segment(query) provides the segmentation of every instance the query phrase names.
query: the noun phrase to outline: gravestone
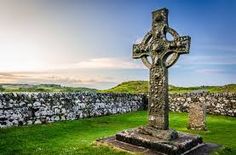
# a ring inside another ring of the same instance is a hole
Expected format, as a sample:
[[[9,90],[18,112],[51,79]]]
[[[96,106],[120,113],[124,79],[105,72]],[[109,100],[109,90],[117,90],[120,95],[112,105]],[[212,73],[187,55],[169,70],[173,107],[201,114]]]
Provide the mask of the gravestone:
[[[194,130],[207,130],[206,123],[206,106],[204,102],[194,102],[189,105],[189,121],[188,128]]]
[[[121,141],[135,145],[142,146],[147,148],[154,149],[160,152],[170,154],[180,154],[189,150],[194,147],[198,146],[202,141],[201,137],[178,132],[172,129],[169,129],[169,114],[168,91],[168,68],[172,66],[177,60],[181,54],[186,54],[189,52],[190,44],[190,36],[181,36],[173,29],[168,26],[168,10],[164,8],[156,11],[152,12],[152,27],[151,31],[146,34],[140,44],[133,44],[133,59],[141,59],[144,64],[150,71],[149,91],[148,106],[148,124],[145,126],[133,129],[123,131],[117,134],[116,135],[116,140]],[[168,32],[174,39],[170,40],[167,37]],[[150,60],[147,58],[150,57]]]

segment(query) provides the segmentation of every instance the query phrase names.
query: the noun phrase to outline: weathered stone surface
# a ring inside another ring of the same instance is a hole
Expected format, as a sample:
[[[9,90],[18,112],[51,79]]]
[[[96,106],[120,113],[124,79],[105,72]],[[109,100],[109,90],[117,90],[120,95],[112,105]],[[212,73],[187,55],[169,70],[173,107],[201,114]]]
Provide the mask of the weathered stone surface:
[[[150,135],[143,134],[139,132],[139,129],[134,129],[130,130],[127,130],[116,134],[116,138],[117,140],[132,144],[155,150],[159,152],[164,153],[170,155],[175,155],[183,153],[196,146],[202,143],[202,138],[198,136],[180,132],[178,132],[178,138],[175,138],[171,140],[168,140]],[[164,131],[166,130],[161,130]]]
[[[154,137],[164,140],[169,141],[167,140],[172,140],[178,138],[178,133],[174,130],[170,129],[166,130],[159,130],[153,127],[147,126],[143,126],[145,127],[140,127],[136,129],[135,128],[135,132],[137,132],[144,135],[148,135]]]
[[[40,102],[34,102],[33,105],[34,107],[38,107],[42,105],[41,104]]]
[[[152,27],[151,31],[147,33],[140,44],[133,44],[133,58],[136,59],[141,58],[143,62],[147,67],[150,71],[149,92],[148,109],[149,115],[148,119],[149,123],[148,124],[158,129],[162,129],[166,130],[169,126],[168,115],[169,108],[168,101],[168,72],[167,68],[171,67],[177,60],[180,54],[186,54],[189,52],[190,44],[190,36],[181,36],[173,29],[168,26],[168,10],[164,8],[164,9],[157,10],[152,12]],[[170,41],[166,38],[167,33],[171,34],[174,39]],[[151,63],[148,59],[149,55],[151,58]]]
[[[188,127],[189,129],[200,130],[207,130],[206,123],[206,106],[205,104],[200,102],[198,102],[190,104],[189,109],[189,123]],[[204,101],[203,99],[202,101]]]
[[[13,126],[19,126],[24,125],[48,123],[63,120],[71,120],[83,118],[88,117],[94,117],[104,115],[108,115],[120,113],[124,113],[138,110],[143,108],[143,101],[144,95],[120,94],[114,94],[76,93],[13,93],[0,93],[0,104],[2,105],[0,108],[0,126],[1,128]]]
[[[204,104],[206,107],[206,113],[208,114],[221,115],[233,116],[234,118],[236,115],[236,103],[234,102],[236,99],[236,93],[209,93],[206,92],[202,93],[195,93],[175,94],[170,94],[169,97],[170,105],[169,107],[170,111],[181,112],[189,112],[189,106],[197,102],[200,104]],[[186,99],[186,101],[183,100]],[[201,101],[200,99],[201,97]],[[203,99],[204,97],[204,101]]]
[[[189,52],[190,44],[190,36],[184,36],[180,37],[178,33],[174,30],[168,26],[168,10],[164,8],[156,11],[152,12],[152,28],[150,32],[148,32],[140,44],[133,44],[133,59],[141,58],[143,62],[147,67],[150,71],[149,91],[148,108],[148,125],[140,128],[121,132],[116,135],[116,139],[128,143],[145,147],[156,150],[163,153],[172,154],[181,154],[197,145],[202,142],[201,137],[186,135],[188,134],[178,133],[173,130],[169,130],[169,112],[168,89],[168,68],[174,64],[177,60],[180,54],[186,54]],[[175,38],[171,41],[167,40],[166,34],[169,33]],[[151,58],[151,63],[147,58],[149,55]]]
[[[142,108],[147,107],[146,95],[113,94],[86,94],[86,95],[79,93],[40,93],[40,95],[36,95],[36,100],[42,101],[41,106],[34,107],[33,105],[34,101],[32,93],[14,93],[18,96],[16,97],[10,93],[0,93],[0,105],[2,105],[0,108],[0,127],[7,127],[6,124],[10,125],[12,123],[6,123],[7,120],[11,122],[15,120],[23,122],[24,123],[18,123],[18,126],[23,124],[23,125],[32,124],[38,116],[41,120],[41,118],[46,117],[46,122],[49,123],[55,121],[51,119],[53,115],[64,116],[59,120],[63,120],[78,119],[88,117],[92,117],[117,113],[123,113],[131,111],[135,111]],[[211,93],[189,93],[187,94],[170,94],[169,97],[170,105],[169,107],[171,111],[184,112],[188,112],[189,105],[199,101],[201,104],[206,104],[206,112],[209,114],[225,115],[236,117],[236,94],[230,93],[217,94]],[[55,114],[53,108],[54,106],[58,106],[61,110],[59,114]],[[8,106],[9,98],[11,98],[14,102],[11,107]],[[93,98],[92,102],[86,102],[86,97]],[[205,98],[205,100],[200,101],[198,98]],[[100,102],[96,103],[98,98]],[[14,126],[17,126],[15,123]],[[25,104],[21,103],[24,102]]]
[[[117,140],[115,136],[111,136],[113,137],[102,138],[104,139],[98,139],[96,142],[97,145],[111,146],[112,148],[116,148],[119,150],[121,150],[132,154],[153,155],[166,155],[168,154],[161,153],[155,150],[132,144]],[[203,143],[194,147],[190,150],[189,151],[184,153],[186,155],[209,155],[211,154],[220,147],[220,145],[209,143]]]
[[[34,124],[41,124],[41,119],[40,121],[39,119],[35,121]]]

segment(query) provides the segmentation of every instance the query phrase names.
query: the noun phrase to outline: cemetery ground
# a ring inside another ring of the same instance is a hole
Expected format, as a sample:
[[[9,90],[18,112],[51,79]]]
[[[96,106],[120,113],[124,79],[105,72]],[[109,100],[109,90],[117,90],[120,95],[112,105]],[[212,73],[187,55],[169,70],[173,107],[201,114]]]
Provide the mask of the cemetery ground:
[[[15,127],[3,129],[0,129],[0,154],[126,154],[126,153],[103,146],[98,146],[94,144],[96,139],[103,137],[111,136],[118,132],[128,128],[133,128],[147,123],[147,115],[146,111],[139,111],[125,114],[98,117],[94,118],[89,118],[78,120],[58,122],[49,124],[25,126],[21,127]],[[177,130],[201,135],[205,142],[220,144],[222,147],[218,149],[216,154],[236,154],[236,122],[234,117],[207,115],[207,123],[208,131],[198,131],[188,130],[186,127],[188,118],[187,113],[176,113],[170,112],[170,127]]]

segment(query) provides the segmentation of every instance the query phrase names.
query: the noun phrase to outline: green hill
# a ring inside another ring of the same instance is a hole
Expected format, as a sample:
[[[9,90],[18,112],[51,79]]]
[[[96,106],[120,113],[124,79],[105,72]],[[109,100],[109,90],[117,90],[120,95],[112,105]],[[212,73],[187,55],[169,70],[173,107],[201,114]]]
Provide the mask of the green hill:
[[[0,92],[88,92],[115,93],[129,93],[134,94],[139,93],[143,93],[147,94],[148,92],[148,81],[127,81],[129,82],[124,82],[112,88],[105,90],[99,90],[90,88],[80,87],[69,87],[53,84],[41,84],[37,85],[23,84],[0,84]],[[171,85],[169,85],[169,92],[172,93],[177,93],[198,92],[220,92],[218,93],[227,92],[235,92],[236,94],[236,84],[227,84],[229,85],[219,86],[207,86],[187,87],[179,87]]]
[[[140,93],[147,93],[148,89],[148,82],[146,81],[127,81],[129,82],[124,82],[110,89],[105,90],[101,90],[98,92],[111,93],[133,93],[131,94]]]
[[[236,92],[236,84],[227,84],[229,85],[219,86],[205,86],[187,87],[179,87],[171,85],[169,85],[169,92],[172,93],[179,93],[198,92],[212,92],[216,93],[231,92]],[[145,93],[145,95],[148,91],[148,81],[127,81],[129,82],[124,82],[110,89],[105,90],[101,90],[98,92],[113,93]]]

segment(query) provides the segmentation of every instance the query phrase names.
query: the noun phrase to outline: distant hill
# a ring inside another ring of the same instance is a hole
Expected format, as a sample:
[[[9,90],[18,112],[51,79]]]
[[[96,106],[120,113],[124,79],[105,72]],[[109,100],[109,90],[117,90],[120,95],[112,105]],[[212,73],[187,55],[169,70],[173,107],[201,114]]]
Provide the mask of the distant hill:
[[[169,85],[169,92],[172,93],[178,93],[197,92],[216,92],[220,93],[225,92],[236,92],[236,84],[227,84],[229,85],[219,86],[206,86],[188,87],[179,87],[171,85]],[[115,93],[143,93],[147,94],[148,90],[148,81],[127,81],[129,82],[124,82],[110,89],[105,90],[101,90],[98,92]]]
[[[114,87],[110,89],[105,90],[101,90],[98,92],[115,93],[133,93],[131,94],[140,93],[147,93],[148,89],[148,82],[146,81],[129,81],[127,82],[123,82]]]
[[[68,87],[55,84],[41,84],[37,85],[23,84],[0,84],[0,92],[98,92],[96,91],[98,90],[89,88],[81,87]]]
[[[127,82],[123,82],[112,88],[105,90],[99,90],[90,88],[82,87],[68,87],[55,84],[41,84],[37,85],[23,84],[0,84],[0,92],[89,92],[96,93],[94,92],[109,93],[129,93],[134,94],[139,93],[143,93],[147,94],[148,92],[148,81],[129,81]],[[187,87],[179,87],[171,85],[169,85],[169,92],[172,93],[177,93],[198,92],[227,92],[235,92],[236,94],[236,84],[227,84],[229,85],[219,86],[207,86]]]

